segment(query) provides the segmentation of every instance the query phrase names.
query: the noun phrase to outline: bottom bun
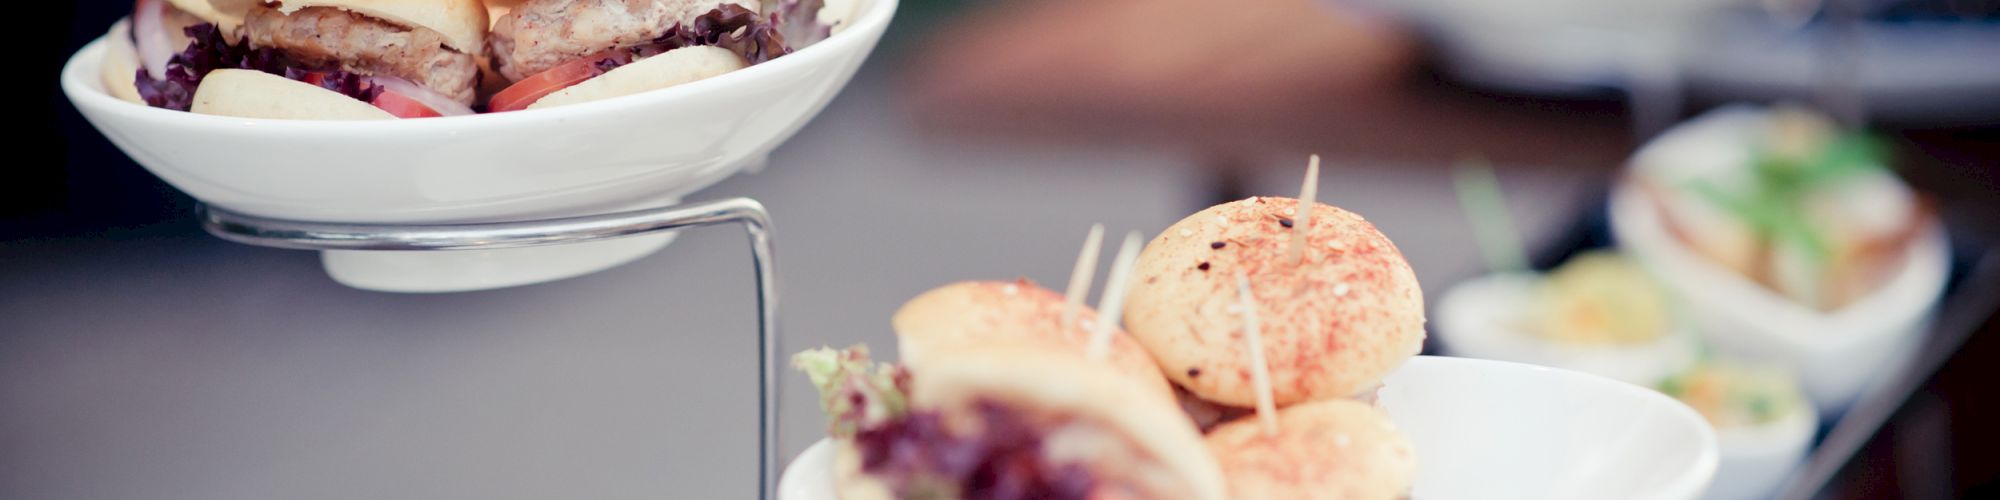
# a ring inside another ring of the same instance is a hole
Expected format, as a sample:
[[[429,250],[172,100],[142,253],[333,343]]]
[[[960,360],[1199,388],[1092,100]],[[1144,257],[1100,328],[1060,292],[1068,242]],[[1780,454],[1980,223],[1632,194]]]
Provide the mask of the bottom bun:
[[[712,46],[695,46],[672,50],[624,65],[596,77],[548,95],[530,105],[527,109],[535,109],[574,104],[640,93],[704,79],[746,67],[747,63],[742,57],[728,50]]]
[[[135,47],[130,34],[128,21],[120,21],[114,25],[106,36],[105,41],[107,48],[101,66],[101,75],[107,92],[120,99],[135,103],[145,104],[136,86],[139,63]]]
[[[851,439],[843,439],[835,442],[835,453],[833,461],[836,496],[839,500],[892,500],[894,496],[889,487],[879,479],[864,473],[861,469],[861,459],[860,452]]]
[[[204,77],[194,96],[191,111],[196,113],[247,118],[326,120],[373,120],[396,119],[393,115],[370,104],[321,87],[258,71],[235,69],[224,69],[211,72]]]

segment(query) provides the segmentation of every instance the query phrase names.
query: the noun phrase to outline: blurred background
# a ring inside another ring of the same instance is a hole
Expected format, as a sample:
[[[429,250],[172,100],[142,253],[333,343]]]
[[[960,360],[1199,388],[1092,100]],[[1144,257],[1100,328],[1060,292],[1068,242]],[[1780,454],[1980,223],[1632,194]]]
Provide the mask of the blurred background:
[[[908,296],[952,280],[1025,278],[1060,283],[1088,225],[1153,232],[1207,205],[1254,195],[1295,196],[1307,153],[1325,157],[1320,199],[1368,216],[1410,257],[1432,306],[1431,352],[1589,366],[1630,358],[1660,369],[1628,376],[1688,400],[1721,427],[1745,429],[1746,457],[1767,456],[1778,472],[1735,480],[1745,498],[1975,498],[2000,496],[2000,435],[1986,425],[2000,416],[1986,383],[2000,375],[2000,148],[2000,0],[1051,1],[976,2],[905,0],[885,42],[849,88],[759,173],[731,179],[697,197],[755,196],[777,219],[787,350],[864,341],[890,352],[887,315]],[[328,280],[313,254],[227,244],[200,233],[192,201],[135,164],[84,121],[56,86],[63,63],[132,8],[128,1],[38,3],[23,43],[30,75],[22,153],[0,191],[0,498],[684,497],[742,498],[754,491],[753,303],[746,254],[729,230],[697,230],[656,256],[613,272],[517,288],[441,296],[353,291]],[[789,456],[819,437],[818,409],[802,376],[786,382],[783,452]],[[1809,428],[1794,445],[1758,429]]]

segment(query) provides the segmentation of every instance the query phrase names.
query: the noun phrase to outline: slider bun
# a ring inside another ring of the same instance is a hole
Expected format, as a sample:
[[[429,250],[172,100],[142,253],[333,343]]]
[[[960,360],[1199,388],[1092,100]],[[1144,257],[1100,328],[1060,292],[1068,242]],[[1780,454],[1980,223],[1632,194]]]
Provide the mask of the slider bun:
[[[931,353],[932,361],[921,370],[912,369],[911,403],[918,410],[944,411],[948,423],[953,415],[976,414],[978,402],[991,401],[1022,412],[1030,417],[1059,418],[1086,423],[1117,435],[1167,474],[1147,477],[1173,482],[1178,497],[1195,500],[1218,500],[1224,497],[1224,483],[1218,465],[1205,446],[1198,431],[1171,398],[1163,397],[1106,365],[1088,362],[1071,354],[1008,346],[990,346],[967,349],[941,350]]]
[[[206,0],[167,0],[171,5],[178,9],[203,20],[218,25],[225,34],[234,33],[243,21],[245,10],[223,11]]]
[[[1304,264],[1294,266],[1284,258],[1293,233],[1280,220],[1293,220],[1298,201],[1289,198],[1259,197],[1213,206],[1179,221],[1150,242],[1137,261],[1124,324],[1154,356],[1168,377],[1204,400],[1246,408],[1255,404],[1242,314],[1234,310],[1239,298],[1234,276],[1239,270],[1247,273],[1256,301],[1275,404],[1282,406],[1312,400],[1349,397],[1377,385],[1379,378],[1419,351],[1425,335],[1423,299],[1415,275],[1398,249],[1380,231],[1356,214],[1322,203],[1314,208]]]
[[[1009,345],[1085,355],[1091,338],[1091,326],[1098,320],[1097,312],[1088,306],[1080,307],[1077,325],[1065,330],[1060,325],[1065,296],[1022,279],[1017,282],[993,281],[971,281],[955,283],[928,291],[905,303],[892,317],[892,326],[897,334],[901,361],[917,372],[922,371],[932,352],[942,349],[977,348],[996,345]],[[1172,396],[1172,389],[1160,372],[1160,368],[1142,346],[1121,330],[1113,334],[1108,365],[1164,397]]]
[[[734,52],[714,46],[695,46],[671,50],[624,65],[598,76],[548,95],[530,105],[530,110],[606,99],[656,90],[711,77],[746,67],[748,62]]]
[[[190,111],[203,114],[249,118],[324,120],[372,120],[395,119],[393,115],[370,104],[321,87],[254,70],[222,69],[208,73],[196,91]]]
[[[865,474],[861,469],[861,459],[860,452],[851,439],[834,440],[833,475],[835,498],[842,500],[892,500],[894,495],[888,485],[876,477]]]
[[[113,26],[105,38],[107,49],[100,65],[102,81],[107,92],[120,99],[134,103],[145,104],[136,87],[136,80],[139,69],[139,60],[129,34],[129,21],[120,21]]]
[[[327,7],[336,8],[404,25],[430,29],[443,35],[449,47],[465,54],[480,54],[484,49],[484,40],[489,27],[487,7],[478,0],[267,0],[277,4],[275,8],[286,15],[308,7]],[[242,13],[261,0],[209,0],[218,11]]]
[[[1411,444],[1382,412],[1364,403],[1345,400],[1326,400],[1290,406],[1278,412],[1278,433],[1266,438],[1258,417],[1248,416],[1216,427],[1204,439],[1222,467],[1233,499],[1282,498],[1340,500],[1393,500],[1407,497],[1414,480],[1418,462]]]

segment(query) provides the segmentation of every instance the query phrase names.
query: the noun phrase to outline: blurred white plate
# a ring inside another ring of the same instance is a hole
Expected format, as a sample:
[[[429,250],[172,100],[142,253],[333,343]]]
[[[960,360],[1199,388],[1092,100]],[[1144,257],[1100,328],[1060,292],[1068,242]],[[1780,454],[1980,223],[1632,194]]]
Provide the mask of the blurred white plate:
[[[504,222],[586,215],[667,205],[757,163],[817,114],[850,79],[888,27],[898,0],[867,0],[861,14],[842,32],[784,57],[712,78],[634,95],[564,107],[459,117],[359,122],[250,119],[201,115],[153,108],[121,100],[104,91],[99,68],[107,48],[101,38],[72,55],[62,74],[62,89],[88,120],[144,168],[203,202],[245,214],[297,221],[373,224]],[[649,254],[667,242],[665,236],[612,240],[574,247],[456,252],[437,255],[329,253],[324,261],[336,278],[355,287],[401,291],[448,291],[525,284],[595,271]]]
[[[1418,356],[1387,377],[1379,402],[1415,446],[1420,469],[1412,497],[1428,500],[1594,499],[1689,500],[1699,498],[1716,472],[1718,453],[1715,433],[1694,410],[1652,390],[1593,375],[1525,364],[1462,358]],[[785,500],[832,500],[831,442],[823,439],[796,458],[781,477],[778,496]]]
[[[1620,247],[1647,268],[1689,311],[1697,329],[1715,349],[1731,357],[1752,362],[1781,364],[1795,373],[1821,415],[1838,415],[1872,385],[1902,369],[1922,339],[1945,285],[1950,263],[1948,243],[1942,226],[1934,222],[1921,231],[1890,278],[1877,290],[1837,311],[1825,312],[1800,305],[1705,259],[1675,239],[1661,222],[1656,207],[1626,184],[1614,190],[1610,203],[1610,223]]]

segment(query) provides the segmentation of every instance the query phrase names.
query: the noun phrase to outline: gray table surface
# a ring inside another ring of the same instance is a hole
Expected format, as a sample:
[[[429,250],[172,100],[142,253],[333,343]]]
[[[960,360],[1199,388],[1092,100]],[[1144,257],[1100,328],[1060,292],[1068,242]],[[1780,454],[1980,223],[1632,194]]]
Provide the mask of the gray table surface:
[[[240,246],[201,236],[139,240],[0,241],[0,497],[53,499],[618,498],[748,498],[755,492],[754,314],[748,256],[737,229],[697,229],[653,257],[609,272],[513,289],[442,295],[384,294],[347,289],[325,278],[314,253]],[[901,300],[954,280],[1025,278],[1061,284],[1087,225],[1102,221],[1112,232],[1155,231],[1206,204],[1205,175],[1192,158],[1174,153],[958,140],[923,133],[902,118],[889,81],[871,70],[757,174],[736,177],[693,198],[748,196],[764,201],[775,216],[786,350],[866,342],[885,355],[894,351],[887,318]],[[1330,162],[1320,197],[1370,217],[1405,250],[1431,296],[1480,266],[1444,168],[1348,165]],[[1511,168],[1501,173],[1511,206],[1530,239],[1557,231],[1601,181],[1591,175]],[[782,450],[788,457],[822,436],[816,400],[802,377],[786,372]],[[1299,167],[1271,165],[1248,183],[1262,194],[1294,195]]]

